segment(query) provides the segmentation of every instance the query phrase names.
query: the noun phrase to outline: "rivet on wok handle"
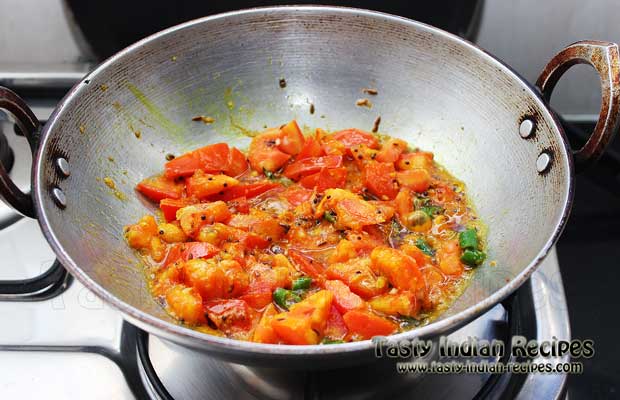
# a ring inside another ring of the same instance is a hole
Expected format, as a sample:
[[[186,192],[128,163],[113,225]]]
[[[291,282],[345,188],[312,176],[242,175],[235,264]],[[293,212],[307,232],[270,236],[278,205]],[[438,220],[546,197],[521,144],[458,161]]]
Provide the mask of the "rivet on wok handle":
[[[38,120],[23,100],[16,94],[12,91],[4,87],[0,87],[0,108],[7,111],[12,114],[21,131],[27,138],[33,152],[36,150],[39,124]],[[32,218],[36,217],[33,201],[31,195],[23,192],[17,187],[10,177],[6,168],[0,160],[0,199],[2,199],[9,205],[22,214]]]
[[[67,202],[67,201],[66,197],[64,193],[60,188],[56,187],[54,187],[51,192],[53,200],[58,207],[62,209],[66,208]]]
[[[585,145],[580,149],[573,152],[576,170],[581,171],[597,161],[604,151],[620,125],[620,58],[618,45],[614,43],[597,41],[581,41],[570,45],[560,52],[548,63],[539,77],[536,84],[548,102],[556,84],[563,74],[572,66],[578,64],[590,64],[600,75],[602,98],[600,115],[594,130]]]
[[[62,157],[58,157],[55,162],[58,172],[65,178],[70,176],[70,170],[68,161],[64,158]]]
[[[547,150],[543,150],[536,160],[536,168],[538,172],[542,174],[543,173],[547,171],[551,165],[552,157],[552,156],[551,152]]]
[[[519,127],[519,133],[521,137],[525,139],[529,137],[534,133],[535,123],[534,121],[528,118],[525,118],[521,123]]]

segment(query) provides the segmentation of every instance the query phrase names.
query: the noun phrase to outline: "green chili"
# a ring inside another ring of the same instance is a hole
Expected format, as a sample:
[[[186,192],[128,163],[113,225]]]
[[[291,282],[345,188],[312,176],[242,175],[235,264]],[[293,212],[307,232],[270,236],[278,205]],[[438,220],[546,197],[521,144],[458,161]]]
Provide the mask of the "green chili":
[[[338,339],[335,340],[327,338],[324,338],[321,343],[324,344],[339,344],[346,343],[342,340]]]
[[[273,293],[273,299],[276,304],[283,309],[288,310],[291,305],[301,301],[302,299],[299,293],[294,292],[283,288],[277,288]]]
[[[266,177],[271,180],[273,180],[277,177],[276,176],[275,172],[270,171],[263,168],[263,172]]]
[[[479,246],[479,242],[477,233],[475,229],[469,228],[459,234],[459,244],[462,249],[466,249],[477,250]]]
[[[311,285],[312,282],[312,278],[308,277],[301,277],[293,281],[292,286],[292,290],[298,290],[309,289]]]
[[[461,257],[461,261],[465,264],[471,267],[475,267],[481,264],[485,259],[487,255],[483,252],[478,250],[466,249],[463,253]]]
[[[324,219],[331,223],[335,223],[336,221],[336,214],[331,211],[326,211],[324,214]]]
[[[435,255],[435,251],[434,250],[426,240],[422,238],[418,238],[415,243],[416,247],[423,251],[422,252],[431,257]]]
[[[282,308],[287,309],[289,308],[286,304],[286,300],[288,296],[288,290],[281,288],[277,288],[273,293],[273,299],[276,304]]]

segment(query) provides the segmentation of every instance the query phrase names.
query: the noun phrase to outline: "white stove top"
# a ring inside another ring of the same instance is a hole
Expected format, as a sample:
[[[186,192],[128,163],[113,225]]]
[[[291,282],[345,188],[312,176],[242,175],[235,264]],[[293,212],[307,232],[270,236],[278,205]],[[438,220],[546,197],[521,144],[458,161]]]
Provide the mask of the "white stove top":
[[[16,301],[0,295],[0,317],[3,322],[0,331],[0,392],[3,398],[90,399],[131,399],[144,396],[145,392],[134,392],[120,368],[126,363],[135,365],[136,349],[124,341],[135,328],[124,323],[119,313],[104,303],[76,281],[71,281],[62,293],[42,301]],[[289,371],[285,372],[262,371],[220,362],[216,360],[179,351],[159,339],[151,337],[149,345],[151,360],[162,382],[175,398],[235,398],[248,399],[269,398],[286,399],[298,398],[306,393],[308,384],[304,374]],[[0,252],[3,256],[0,269],[0,280],[32,277],[45,271],[53,263],[54,255],[43,238],[36,221],[23,218],[0,232]],[[532,278],[533,315],[526,316],[537,320],[537,337],[569,339],[570,335],[566,305],[556,255],[553,251]],[[446,376],[442,374],[422,377],[399,378],[399,393],[390,395],[403,399],[424,393],[442,394],[448,397],[471,398],[489,377],[476,375]],[[473,334],[481,338],[497,338],[497,326],[505,325],[506,313],[499,304],[483,316],[450,336],[457,341]],[[532,375],[527,378],[532,383],[523,387],[520,396],[525,399],[532,395],[535,386],[537,398],[556,398],[564,385],[565,377],[561,375]],[[349,386],[351,395],[375,398],[377,386],[359,378],[360,374],[376,372],[372,367],[340,372],[340,390]],[[336,398],[343,394],[328,381],[329,374],[318,374],[320,395],[314,398]],[[147,384],[146,392],[155,398],[151,387]]]

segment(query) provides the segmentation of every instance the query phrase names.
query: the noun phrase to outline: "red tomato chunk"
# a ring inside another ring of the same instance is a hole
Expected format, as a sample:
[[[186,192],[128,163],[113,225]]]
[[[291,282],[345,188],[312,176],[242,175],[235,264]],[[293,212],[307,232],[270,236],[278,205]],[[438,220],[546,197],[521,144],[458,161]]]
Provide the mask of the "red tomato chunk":
[[[147,215],[125,228],[125,241],[144,259],[150,291],[165,307],[168,313],[181,323],[208,334],[267,344],[311,345],[365,340],[409,329],[412,321],[435,313],[438,306],[454,300],[471,275],[470,271],[484,260],[484,244],[481,226],[467,199],[464,186],[435,163],[433,153],[411,149],[403,139],[380,137],[355,127],[331,133],[319,129],[306,137],[295,120],[281,126],[268,129],[252,138],[248,153],[220,142],[187,152],[165,163],[161,175],[146,177],[135,186],[137,191],[159,209],[158,215]]]

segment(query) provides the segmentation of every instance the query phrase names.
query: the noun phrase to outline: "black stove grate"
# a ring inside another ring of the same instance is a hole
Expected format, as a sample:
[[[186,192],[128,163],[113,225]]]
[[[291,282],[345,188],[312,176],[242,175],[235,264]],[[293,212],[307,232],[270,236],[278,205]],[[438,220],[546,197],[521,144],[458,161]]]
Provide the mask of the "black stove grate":
[[[15,280],[0,280],[0,301],[43,301],[54,297],[65,291],[70,285],[73,279],[71,275],[66,270],[56,259],[53,264],[48,270],[37,276],[32,278]]]

